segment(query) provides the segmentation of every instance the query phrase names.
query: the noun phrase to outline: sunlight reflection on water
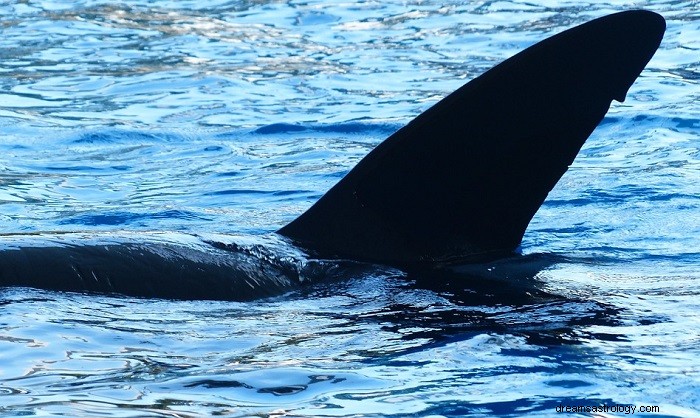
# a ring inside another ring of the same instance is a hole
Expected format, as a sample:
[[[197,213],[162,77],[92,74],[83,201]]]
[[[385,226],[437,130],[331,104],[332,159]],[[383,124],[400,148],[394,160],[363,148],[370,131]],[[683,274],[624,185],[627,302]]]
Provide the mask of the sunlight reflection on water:
[[[659,404],[664,416],[699,416],[698,326],[700,197],[698,14],[696,1],[635,2],[663,14],[669,22],[664,43],[623,104],[616,104],[530,225],[522,250],[539,272],[533,277],[514,277],[499,264],[477,274],[474,282],[430,283],[430,277],[406,277],[394,271],[370,270],[349,281],[321,283],[279,298],[247,303],[167,301],[9,289],[0,290],[0,413],[8,415],[198,416],[202,415],[323,416],[555,416],[559,404]],[[0,162],[0,226],[3,233],[50,231],[177,231],[193,233],[266,233],[279,228],[310,205],[382,139],[449,92],[510,55],[562,29],[626,7],[578,2],[364,2],[348,3],[253,1],[166,2],[30,1],[0,4],[3,35],[0,39]]]

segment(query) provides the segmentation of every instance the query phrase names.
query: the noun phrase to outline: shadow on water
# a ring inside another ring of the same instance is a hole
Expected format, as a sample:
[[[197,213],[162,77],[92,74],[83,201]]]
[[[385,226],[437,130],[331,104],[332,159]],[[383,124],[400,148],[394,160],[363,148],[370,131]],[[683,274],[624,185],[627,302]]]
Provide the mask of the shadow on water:
[[[341,282],[334,280],[317,284],[296,296],[320,299],[340,295],[349,296],[355,304],[348,312],[330,314],[338,319],[343,318],[353,323],[372,323],[380,326],[382,331],[396,334],[401,342],[420,341],[420,344],[405,344],[405,350],[394,351],[395,356],[466,340],[482,334],[514,335],[524,337],[527,344],[547,347],[582,344],[592,340],[618,341],[625,338],[621,335],[592,330],[601,327],[621,325],[624,308],[582,297],[566,295],[550,290],[544,273],[555,265],[582,262],[553,254],[532,254],[516,256],[488,263],[466,265],[440,269],[404,272],[384,272],[381,278],[366,269],[362,279]]]
[[[385,413],[381,416],[463,416],[469,414],[519,416],[523,411],[547,413],[564,403],[592,406],[615,403],[614,399],[594,395],[581,399],[566,395],[573,389],[594,390],[597,380],[589,377],[600,364],[596,348],[580,350],[581,345],[594,340],[616,340],[620,336],[591,331],[599,326],[617,326],[623,322],[624,310],[609,304],[561,294],[548,288],[547,270],[570,263],[581,265],[583,261],[551,254],[531,254],[488,263],[408,273],[358,262],[343,262],[322,266],[327,280],[308,284],[298,291],[273,298],[244,302],[149,300],[147,304],[135,298],[91,295],[88,308],[79,304],[85,296],[70,293],[53,301],[55,294],[35,298],[33,305],[64,312],[49,329],[85,331],[80,336],[94,341],[96,328],[106,330],[102,340],[120,350],[100,348],[98,353],[86,342],[67,361],[95,362],[105,371],[53,384],[50,389],[73,393],[98,392],[114,382],[128,382],[135,400],[121,403],[107,397],[105,406],[135,407],[168,412],[184,399],[211,410],[226,410],[229,403],[251,411],[272,408],[281,402],[299,407],[328,397],[328,407],[351,406],[360,401],[379,406],[383,400],[407,395],[402,373],[409,375],[414,389],[446,387],[461,391],[459,398],[438,399],[421,407],[419,415]],[[502,400],[483,399],[467,388],[485,384],[492,390],[503,390],[501,382],[515,376],[527,376],[560,396],[547,398],[516,393]],[[15,387],[43,386],[42,376],[64,372],[48,367],[11,383]],[[20,294],[24,305],[26,294],[11,292],[5,306]],[[157,346],[141,343],[151,339]],[[113,333],[120,341],[110,339]]]

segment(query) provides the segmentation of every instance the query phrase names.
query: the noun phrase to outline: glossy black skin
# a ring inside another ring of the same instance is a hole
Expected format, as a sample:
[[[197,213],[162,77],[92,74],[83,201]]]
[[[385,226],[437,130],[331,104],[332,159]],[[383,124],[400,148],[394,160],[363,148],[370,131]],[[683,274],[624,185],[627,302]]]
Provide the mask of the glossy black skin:
[[[119,294],[142,297],[176,299],[247,300],[276,295],[295,289],[317,277],[323,271],[315,269],[318,263],[309,263],[303,266],[281,257],[277,258],[251,248],[228,244],[202,241],[196,245],[152,240],[140,242],[125,238],[93,240],[89,243],[66,242],[59,237],[26,237],[24,246],[0,250],[0,286],[21,286],[52,290]]]
[[[665,29],[665,21],[660,15],[646,11],[629,11],[603,17],[562,32],[532,46],[505,61],[458,89],[394,134],[367,155],[356,167],[305,213],[278,232],[325,256],[338,256],[405,267],[476,261],[511,254],[520,243],[528,224],[550,191],[568,168],[586,140],[605,115],[613,99],[623,101],[628,90],[659,46]]]
[[[607,111],[612,100],[623,101],[628,90],[658,48],[665,30],[665,20],[657,14],[645,11],[628,11],[600,18],[555,35],[515,55],[455,91],[384,141],[306,212],[277,232],[319,258],[357,260],[417,270],[511,256],[521,241],[529,222]],[[0,251],[0,286],[27,286],[53,290],[88,291],[160,298],[245,300],[282,293],[309,281],[309,277],[333,268],[331,263],[319,269],[261,254],[239,246],[211,243],[190,247],[173,243],[126,243],[17,246]]]

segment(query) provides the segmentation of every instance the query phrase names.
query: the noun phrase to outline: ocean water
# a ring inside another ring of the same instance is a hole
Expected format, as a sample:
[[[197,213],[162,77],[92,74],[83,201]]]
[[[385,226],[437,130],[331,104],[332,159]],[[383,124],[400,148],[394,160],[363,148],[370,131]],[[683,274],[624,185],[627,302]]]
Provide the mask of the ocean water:
[[[635,7],[661,12],[669,25],[662,45],[623,103],[616,103],[533,220],[522,244],[523,257],[486,266],[471,280],[445,277],[440,285],[384,267],[363,268],[344,280],[327,280],[285,295],[250,302],[174,301],[9,288],[0,289],[0,416],[170,417],[227,416],[299,417],[615,416],[700,417],[700,1],[476,1],[472,2],[380,1],[42,1],[0,2],[0,235],[81,232],[87,234],[147,234],[157,231],[192,234],[267,234],[284,225],[308,207],[381,140],[463,83],[538,40],[598,16]],[[603,407],[603,412],[558,412],[563,406]]]

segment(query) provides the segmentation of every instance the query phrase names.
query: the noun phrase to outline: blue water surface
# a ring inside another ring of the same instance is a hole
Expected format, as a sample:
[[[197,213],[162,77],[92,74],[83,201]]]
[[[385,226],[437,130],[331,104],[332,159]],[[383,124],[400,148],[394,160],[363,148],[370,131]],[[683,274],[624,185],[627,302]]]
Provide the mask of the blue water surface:
[[[547,36],[604,14],[643,7],[663,14],[669,26],[660,49],[622,104],[616,103],[533,220],[522,244],[523,257],[516,263],[494,263],[472,281],[456,279],[440,285],[387,268],[360,269],[350,280],[330,280],[275,298],[246,303],[154,300],[21,289],[0,289],[0,415],[152,417],[237,416],[414,417],[499,416],[560,416],[559,406],[635,405],[637,416],[700,416],[700,6],[697,1],[476,1],[472,2],[402,1],[44,1],[0,2],[0,235],[63,233],[148,235],[153,231],[196,234],[264,234],[276,230],[304,211],[381,140],[441,98],[495,64]],[[621,416],[625,413],[562,413],[575,416]],[[658,406],[658,412],[639,413],[640,406]]]

